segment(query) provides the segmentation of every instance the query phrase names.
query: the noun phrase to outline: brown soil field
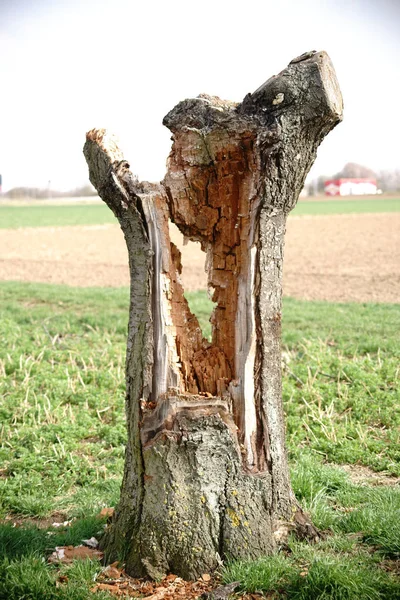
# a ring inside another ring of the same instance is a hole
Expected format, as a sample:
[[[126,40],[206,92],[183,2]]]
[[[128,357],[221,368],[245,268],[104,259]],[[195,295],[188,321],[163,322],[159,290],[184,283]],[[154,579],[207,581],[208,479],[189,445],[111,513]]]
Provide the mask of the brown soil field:
[[[374,214],[306,216],[290,217],[288,221],[284,271],[284,295],[302,299],[317,300],[371,302],[400,302],[400,214],[396,213]],[[57,283],[78,286],[124,286],[129,284],[126,249],[122,233],[117,225],[27,228],[0,231],[0,280],[6,280]],[[182,251],[184,267],[182,277],[185,289],[190,290],[204,289],[206,285],[204,266],[205,255],[201,251],[198,244],[191,243],[183,245],[182,235],[173,230],[172,237]]]

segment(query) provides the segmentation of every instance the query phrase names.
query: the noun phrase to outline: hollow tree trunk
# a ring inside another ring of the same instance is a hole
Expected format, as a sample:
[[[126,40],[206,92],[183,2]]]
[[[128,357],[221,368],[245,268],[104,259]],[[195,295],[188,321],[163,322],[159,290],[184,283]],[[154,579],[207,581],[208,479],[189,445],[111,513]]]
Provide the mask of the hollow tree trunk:
[[[204,95],[179,103],[163,120],[174,136],[166,177],[159,186],[136,181],[112,137],[103,130],[89,131],[84,150],[93,184],[119,220],[128,246],[131,281],[131,294],[126,369],[128,441],[120,502],[103,544],[110,558],[124,556],[128,573],[158,577],[170,570],[190,579],[215,568],[223,557],[256,557],[273,551],[283,530],[300,529],[303,534],[315,535],[315,530],[298,507],[290,487],[285,447],[281,387],[281,282],[286,216],[294,207],[321,140],[342,118],[342,99],[330,58],[324,53],[309,53],[293,60],[287,68],[237,105]],[[189,310],[180,281],[180,252],[170,241],[167,220],[171,219],[189,239],[199,241],[207,255],[208,281],[216,307],[212,316],[212,343],[203,339],[197,319]]]

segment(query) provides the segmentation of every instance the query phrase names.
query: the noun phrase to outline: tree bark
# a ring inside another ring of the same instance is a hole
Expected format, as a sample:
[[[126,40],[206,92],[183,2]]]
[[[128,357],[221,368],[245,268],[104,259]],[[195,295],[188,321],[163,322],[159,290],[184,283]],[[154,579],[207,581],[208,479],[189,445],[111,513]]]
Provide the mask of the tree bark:
[[[204,95],[179,103],[163,120],[174,136],[165,180],[157,186],[135,180],[114,139],[103,130],[89,131],[84,149],[92,183],[119,220],[128,247],[131,282],[131,295],[126,364],[126,406],[128,438],[121,500],[102,544],[110,559],[125,558],[127,573],[157,578],[169,571],[190,579],[215,568],[223,558],[255,557],[272,552],[290,529],[311,537],[318,534],[296,503],[290,485],[285,447],[281,384],[281,283],[286,217],[295,205],[322,138],[342,119],[342,97],[328,54],[311,52],[294,59],[287,68],[237,104]],[[180,281],[180,252],[169,239],[169,218],[189,239],[199,241],[207,255],[208,282],[216,306],[212,318],[212,343],[204,340],[196,317],[189,310]]]

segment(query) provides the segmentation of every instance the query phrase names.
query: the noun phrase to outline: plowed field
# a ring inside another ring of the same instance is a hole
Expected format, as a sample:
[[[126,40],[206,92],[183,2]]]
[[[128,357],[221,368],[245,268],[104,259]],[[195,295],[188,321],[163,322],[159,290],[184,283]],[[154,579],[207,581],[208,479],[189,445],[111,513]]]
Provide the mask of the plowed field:
[[[292,297],[317,300],[375,302],[400,302],[400,213],[373,214],[308,216],[293,216],[289,218],[288,225],[284,272],[284,294]],[[127,254],[122,233],[117,225],[27,228],[0,230],[0,280],[17,280],[68,284],[76,286],[128,286]],[[182,245],[182,235],[174,233],[173,238],[183,253],[183,279],[186,290],[204,289],[206,285],[204,270],[204,255],[197,244]]]

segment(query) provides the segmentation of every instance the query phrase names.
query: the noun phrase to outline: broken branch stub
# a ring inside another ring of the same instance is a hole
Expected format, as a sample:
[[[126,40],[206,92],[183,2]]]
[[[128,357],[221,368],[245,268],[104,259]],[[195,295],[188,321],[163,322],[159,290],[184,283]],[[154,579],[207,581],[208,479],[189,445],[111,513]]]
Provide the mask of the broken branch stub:
[[[315,536],[315,530],[298,508],[290,487],[284,440],[281,382],[281,281],[286,217],[295,204],[322,139],[342,119],[342,98],[328,54],[312,52],[293,60],[286,69],[237,104],[204,95],[179,103],[163,120],[174,136],[165,179],[159,186],[136,181],[113,138],[103,130],[89,131],[84,149],[91,181],[120,222],[128,248],[131,279],[131,296],[126,365],[128,444],[120,504],[102,547],[112,556],[125,553],[128,573],[157,577],[169,570],[186,577],[195,577],[216,567],[222,556],[255,557],[273,550],[283,530],[297,529]],[[204,340],[196,317],[189,310],[180,280],[180,252],[169,239],[169,218],[191,240],[199,241],[207,256],[208,284],[216,306],[212,316],[212,343]]]

